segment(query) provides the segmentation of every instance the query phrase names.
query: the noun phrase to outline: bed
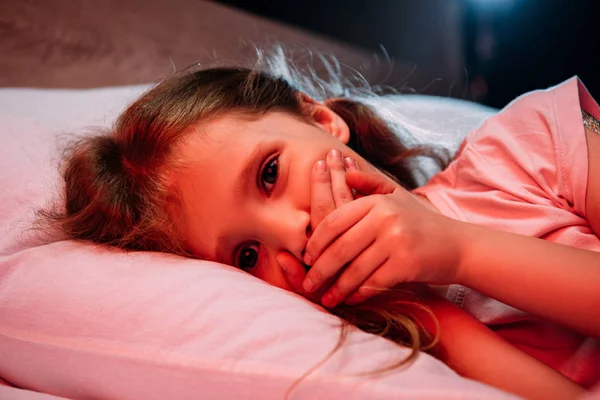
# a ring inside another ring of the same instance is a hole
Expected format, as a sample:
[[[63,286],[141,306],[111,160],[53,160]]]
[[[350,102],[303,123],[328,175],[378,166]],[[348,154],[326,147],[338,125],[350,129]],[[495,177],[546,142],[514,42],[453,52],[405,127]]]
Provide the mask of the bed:
[[[0,399],[283,399],[293,383],[328,354],[338,339],[337,320],[317,306],[293,294],[271,287],[229,266],[153,253],[127,253],[67,240],[49,239],[42,230],[34,229],[35,212],[53,202],[59,192],[57,170],[63,145],[92,126],[108,126],[122,109],[158,79],[193,62],[248,64],[256,54],[254,44],[265,47],[277,43],[304,50],[302,57],[331,52],[342,61],[343,67],[360,71],[372,81],[382,72],[372,55],[326,39],[209,2],[182,0],[168,2],[51,0],[0,3],[3,33],[0,42],[0,233]],[[514,396],[460,377],[436,359],[423,353],[410,367],[379,375],[358,376],[404,357],[407,352],[388,341],[354,330],[344,347],[291,391],[289,399],[510,399]],[[425,96],[403,96],[398,107],[409,115],[451,133],[454,143],[493,111],[464,101]],[[397,62],[393,71],[383,71],[385,79],[401,87],[426,85],[427,79],[413,74],[411,84],[404,79],[412,69]]]

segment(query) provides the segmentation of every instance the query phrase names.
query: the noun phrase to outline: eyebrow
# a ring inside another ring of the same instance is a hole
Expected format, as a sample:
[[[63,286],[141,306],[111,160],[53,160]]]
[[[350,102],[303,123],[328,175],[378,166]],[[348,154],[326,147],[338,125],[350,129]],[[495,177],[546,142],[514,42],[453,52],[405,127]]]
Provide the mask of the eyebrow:
[[[234,184],[233,195],[238,198],[243,198],[247,197],[252,184],[256,183],[257,171],[260,167],[263,160],[266,156],[266,154],[272,147],[265,139],[257,144],[245,161],[245,165],[238,175]],[[228,245],[230,241],[231,235],[227,232],[218,236],[217,241],[217,247],[216,252],[217,262],[228,263],[231,250]]]

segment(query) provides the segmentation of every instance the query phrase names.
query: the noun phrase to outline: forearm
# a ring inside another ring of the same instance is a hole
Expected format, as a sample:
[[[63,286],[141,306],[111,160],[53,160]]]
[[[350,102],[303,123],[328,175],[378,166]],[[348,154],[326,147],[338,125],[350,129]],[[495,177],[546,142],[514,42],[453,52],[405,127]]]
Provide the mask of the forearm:
[[[513,346],[470,316],[446,300],[435,296],[431,296],[425,303],[431,308],[439,322],[441,353],[435,354],[462,376],[482,382],[529,399],[575,399],[584,392],[582,388],[561,374]],[[435,328],[430,324],[426,324],[427,329],[433,332]],[[424,316],[423,321],[429,320]]]
[[[535,315],[551,320],[587,335],[600,337],[600,319],[597,314],[600,307],[600,253],[558,244],[535,238],[498,231],[460,222],[458,222],[456,234],[460,235],[462,243],[461,260],[457,276],[458,283],[465,285],[512,306]]]

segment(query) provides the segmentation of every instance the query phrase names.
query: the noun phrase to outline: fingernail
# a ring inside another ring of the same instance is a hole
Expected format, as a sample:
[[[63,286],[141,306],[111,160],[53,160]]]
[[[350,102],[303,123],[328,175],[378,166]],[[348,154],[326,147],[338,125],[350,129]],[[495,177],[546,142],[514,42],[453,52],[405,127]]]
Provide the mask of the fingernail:
[[[313,262],[313,260],[311,256],[307,253],[305,253],[303,259],[305,264],[309,266],[311,266]]]
[[[340,159],[341,161],[341,153],[339,150],[335,149],[331,149],[329,153],[329,157],[332,159]]]
[[[303,283],[303,287],[306,292],[310,292],[314,291],[315,287],[315,284],[308,278],[306,278]]]
[[[350,170],[350,169],[359,170],[357,162],[353,159],[349,157],[347,157],[344,159],[345,167]]]
[[[327,165],[325,161],[323,160],[318,160],[315,165],[315,169],[318,171],[323,172],[327,171]]]

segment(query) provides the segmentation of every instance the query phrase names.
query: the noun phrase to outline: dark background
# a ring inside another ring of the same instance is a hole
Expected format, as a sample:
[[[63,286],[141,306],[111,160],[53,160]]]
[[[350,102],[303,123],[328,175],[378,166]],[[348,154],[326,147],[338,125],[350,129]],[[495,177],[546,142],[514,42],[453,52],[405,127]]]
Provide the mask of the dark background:
[[[432,79],[432,84],[447,86],[448,95],[465,98],[496,107],[502,107],[517,96],[528,91],[552,86],[574,75],[579,75],[594,97],[600,98],[600,1],[592,0],[322,0],[283,1],[263,0],[246,1],[222,0],[218,2],[323,35],[380,54],[382,45],[391,58],[413,65]]]

